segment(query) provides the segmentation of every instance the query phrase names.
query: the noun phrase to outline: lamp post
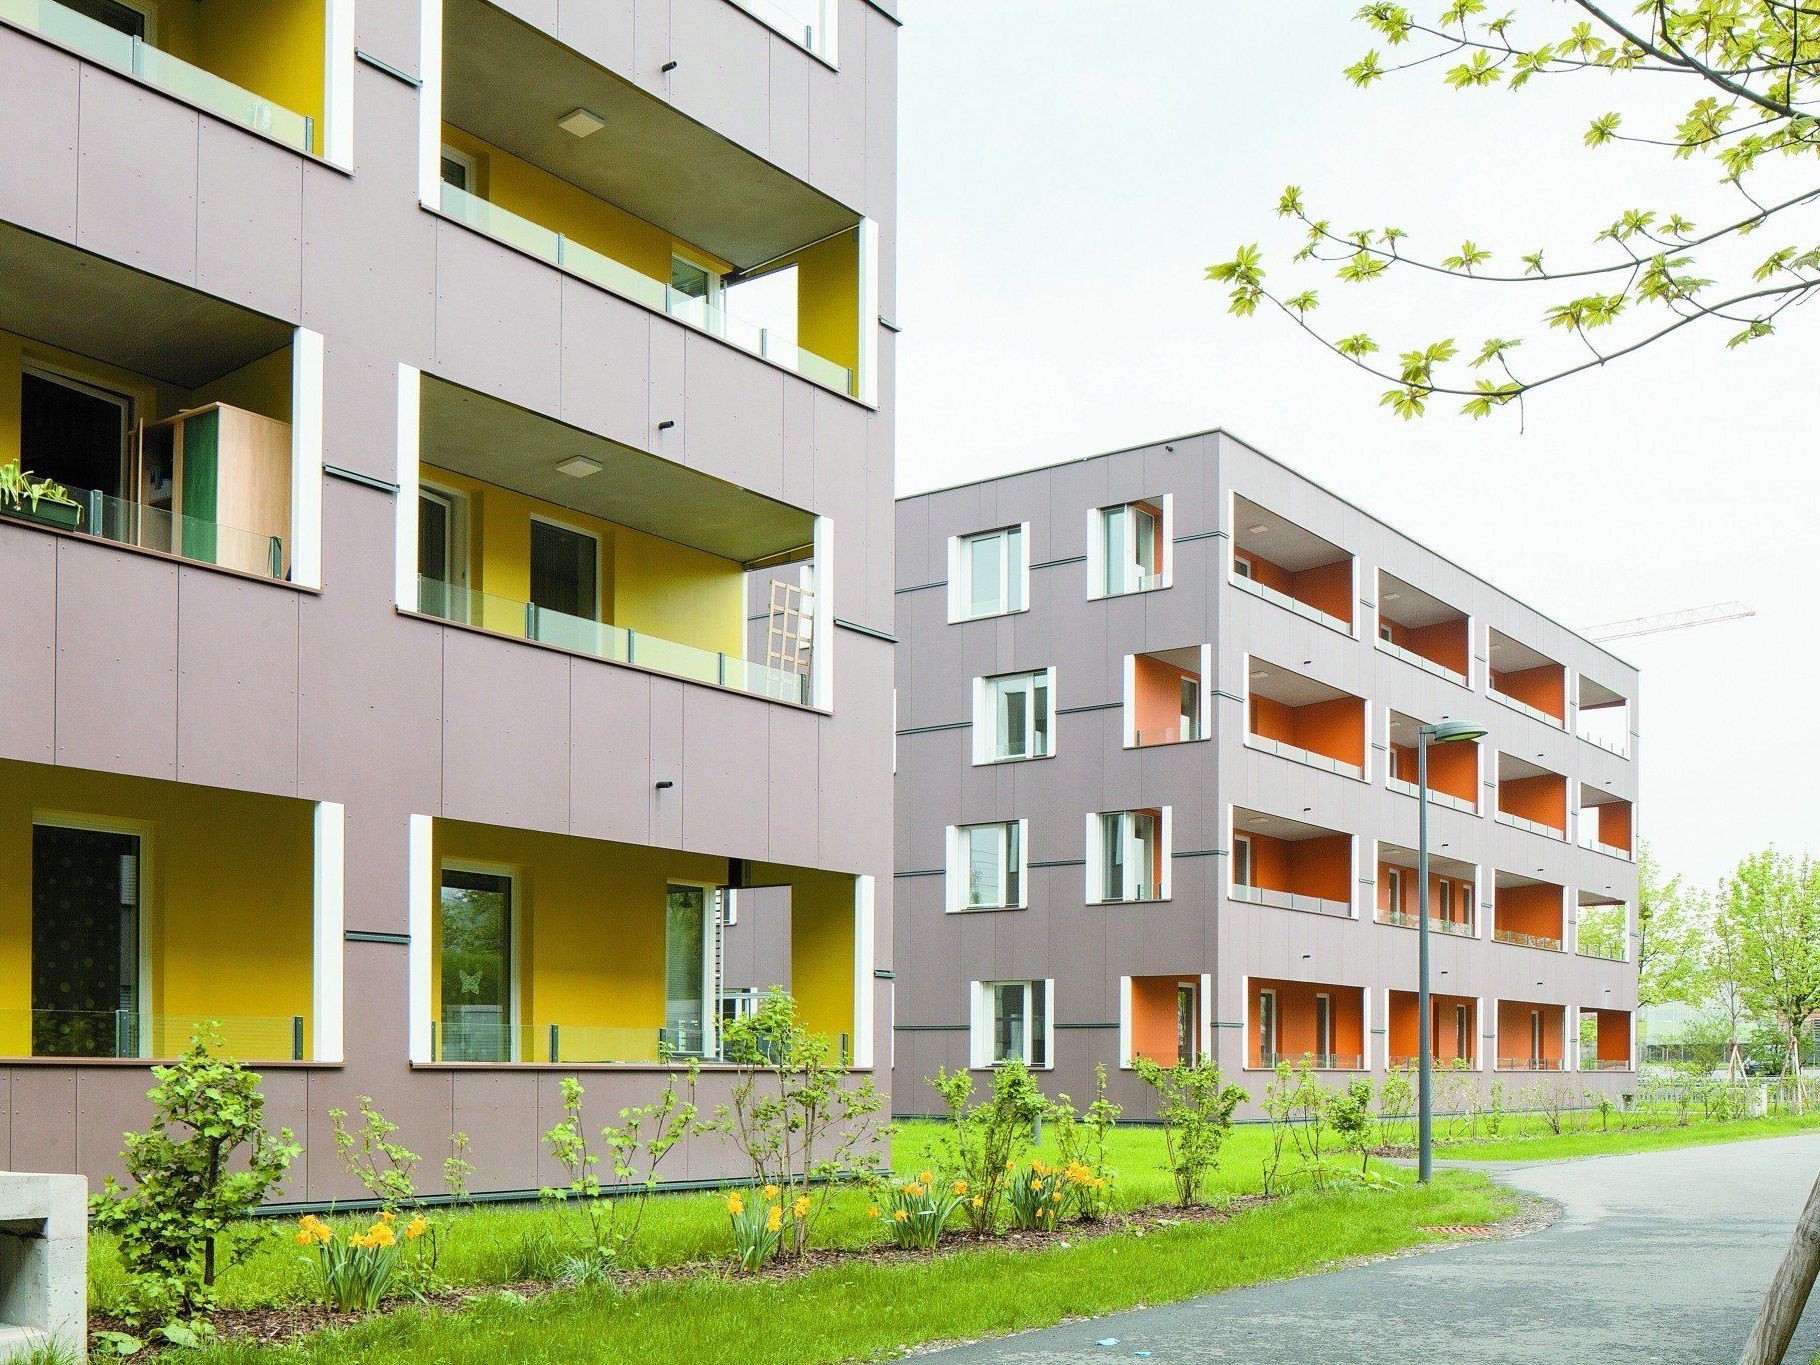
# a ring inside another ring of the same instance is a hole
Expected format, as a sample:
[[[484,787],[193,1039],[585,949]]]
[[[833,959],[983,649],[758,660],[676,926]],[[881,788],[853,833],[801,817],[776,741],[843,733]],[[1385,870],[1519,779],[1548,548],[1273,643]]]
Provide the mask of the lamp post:
[[[1419,802],[1418,877],[1419,986],[1418,991],[1418,1176],[1421,1183],[1427,1184],[1432,1178],[1432,1081],[1431,1034],[1428,821],[1429,793],[1427,767],[1429,745],[1478,740],[1488,734],[1486,727],[1465,721],[1446,721],[1418,726],[1418,798]]]

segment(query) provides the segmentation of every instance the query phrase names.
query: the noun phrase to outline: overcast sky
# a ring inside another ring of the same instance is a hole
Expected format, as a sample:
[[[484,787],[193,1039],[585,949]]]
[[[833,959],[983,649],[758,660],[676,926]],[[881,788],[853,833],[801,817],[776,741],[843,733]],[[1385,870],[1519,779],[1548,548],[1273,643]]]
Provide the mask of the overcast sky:
[[[1221,0],[915,0],[901,37],[900,492],[905,493],[1221,425],[1560,621],[1587,624],[1741,598],[1759,611],[1755,619],[1627,641],[1612,647],[1643,670],[1640,829],[1668,864],[1706,882],[1762,843],[1813,849],[1819,793],[1814,729],[1799,720],[1820,667],[1815,393],[1820,314],[1789,320],[1781,336],[1727,354],[1719,330],[1670,342],[1633,361],[1535,394],[1522,431],[1513,412],[1474,424],[1440,402],[1426,420],[1408,425],[1376,405],[1380,390],[1277,317],[1235,320],[1203,269],[1241,243],[1296,244],[1272,211],[1284,184],[1301,184],[1313,210],[1343,226],[1395,223],[1435,257],[1471,236],[1505,260],[1547,244],[1552,263],[1589,256],[1593,233],[1626,206],[1661,206],[1713,225],[1737,215],[1708,165],[1670,163],[1656,150],[1582,148],[1588,117],[1618,106],[1645,132],[1639,97],[1667,112],[1695,97],[1691,88],[1650,76],[1659,94],[1604,75],[1522,92],[1448,92],[1430,67],[1358,93],[1339,74],[1372,43],[1345,3],[1252,4]],[[1526,336],[1558,290],[1495,296],[1380,283],[1369,294],[1314,275],[1340,331],[1373,330],[1389,351],[1451,335],[1474,348],[1486,335]],[[1564,7],[1531,3],[1525,11],[1555,30],[1567,21]]]

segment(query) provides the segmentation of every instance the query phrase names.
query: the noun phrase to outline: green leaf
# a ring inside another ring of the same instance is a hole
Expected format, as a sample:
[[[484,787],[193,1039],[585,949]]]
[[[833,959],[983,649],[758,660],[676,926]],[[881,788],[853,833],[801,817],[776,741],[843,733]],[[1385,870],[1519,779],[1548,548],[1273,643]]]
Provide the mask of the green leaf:
[[[1593,119],[1584,137],[1584,144],[1589,147],[1603,146],[1612,140],[1621,121],[1621,116],[1614,111]]]

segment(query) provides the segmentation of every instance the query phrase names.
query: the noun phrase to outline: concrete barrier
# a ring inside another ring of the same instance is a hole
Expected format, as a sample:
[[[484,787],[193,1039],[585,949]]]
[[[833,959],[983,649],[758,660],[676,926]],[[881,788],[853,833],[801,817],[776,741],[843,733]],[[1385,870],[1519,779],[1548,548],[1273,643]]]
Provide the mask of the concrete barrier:
[[[0,1363],[21,1357],[40,1347],[58,1348],[74,1360],[86,1358],[87,1182],[81,1175],[28,1173],[0,1171]]]

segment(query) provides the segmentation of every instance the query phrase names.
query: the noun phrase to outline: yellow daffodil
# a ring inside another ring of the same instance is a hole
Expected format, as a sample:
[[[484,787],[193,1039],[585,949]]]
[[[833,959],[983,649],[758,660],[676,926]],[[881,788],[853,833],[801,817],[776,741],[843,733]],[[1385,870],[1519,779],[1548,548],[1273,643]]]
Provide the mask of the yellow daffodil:
[[[976,1195],[971,1199],[972,1207],[977,1208],[983,1207],[984,1199],[982,1195]]]
[[[1060,1203],[1064,1197],[1062,1191],[1057,1191],[1051,1195],[1052,1202]]]
[[[766,1201],[775,1201],[779,1193],[779,1187],[773,1183],[768,1183],[763,1188],[762,1192]]]
[[[918,1178],[921,1183],[927,1185],[932,1183],[934,1178],[932,1173],[924,1172],[919,1174]]]
[[[767,1231],[775,1232],[780,1231],[783,1214],[782,1206],[774,1205],[770,1209],[767,1216]]]
[[[405,1237],[410,1240],[415,1240],[428,1231],[429,1225],[426,1219],[421,1216],[417,1216],[412,1219],[410,1223],[406,1225],[404,1232]]]
[[[726,1201],[727,1210],[730,1215],[737,1217],[744,1211],[744,1201],[740,1194],[736,1191],[728,1194]]]
[[[796,1200],[792,1209],[793,1216],[798,1219],[805,1217],[811,1206],[813,1200],[806,1194],[801,1194]]]
[[[370,1244],[382,1247],[388,1247],[394,1245],[396,1238],[390,1225],[382,1222],[374,1225],[369,1231],[368,1235]]]
[[[382,1211],[379,1215],[379,1221],[389,1225],[396,1221],[397,1216],[394,1212],[388,1211]]]
[[[294,1240],[300,1245],[312,1245],[315,1241],[315,1235],[307,1229],[300,1229],[295,1235]]]
[[[968,1189],[968,1182],[964,1180],[957,1180],[953,1182],[952,1190],[957,1195],[965,1195]]]
[[[906,1210],[900,1208],[895,1211],[893,1216],[895,1221],[900,1222],[908,1221],[909,1215]]]
[[[871,1219],[877,1219],[880,1215],[880,1211],[877,1205],[870,1205],[867,1211],[867,1216]]]
[[[905,1193],[913,1197],[921,1197],[924,1191],[922,1186],[914,1182],[905,1185]]]

